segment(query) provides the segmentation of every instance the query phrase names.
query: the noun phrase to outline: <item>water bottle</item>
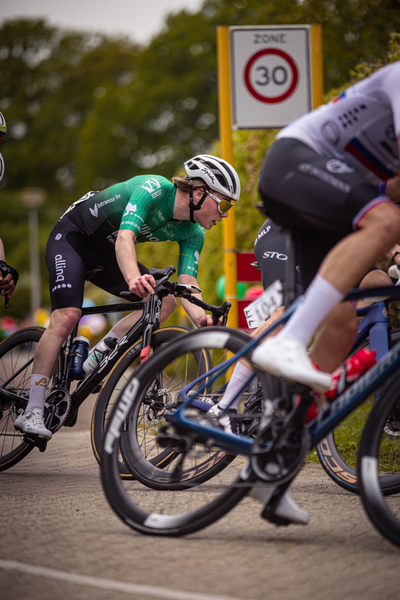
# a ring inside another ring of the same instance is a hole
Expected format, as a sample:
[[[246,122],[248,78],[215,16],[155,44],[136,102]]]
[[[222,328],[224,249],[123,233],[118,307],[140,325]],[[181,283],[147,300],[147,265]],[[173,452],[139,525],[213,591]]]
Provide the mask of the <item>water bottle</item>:
[[[90,373],[99,366],[105,356],[113,349],[117,342],[117,338],[108,337],[101,341],[89,355],[87,359],[83,365],[83,369],[87,375]]]
[[[70,378],[73,380],[82,380],[85,374],[83,369],[83,365],[88,355],[89,341],[85,336],[79,336],[74,338],[72,345],[71,352],[70,368],[69,369]]]

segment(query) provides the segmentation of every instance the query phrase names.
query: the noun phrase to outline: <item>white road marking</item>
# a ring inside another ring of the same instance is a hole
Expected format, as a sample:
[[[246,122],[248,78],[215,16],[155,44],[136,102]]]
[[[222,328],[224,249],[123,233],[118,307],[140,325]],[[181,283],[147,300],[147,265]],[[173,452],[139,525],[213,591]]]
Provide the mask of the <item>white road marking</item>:
[[[184,592],[176,590],[169,590],[159,587],[128,583],[102,578],[81,575],[57,570],[49,568],[26,564],[16,561],[0,559],[0,568],[6,570],[15,570],[26,574],[49,578],[50,579],[61,580],[69,583],[122,592],[144,596],[172,600],[241,600],[241,599],[228,596],[201,594],[189,592]]]

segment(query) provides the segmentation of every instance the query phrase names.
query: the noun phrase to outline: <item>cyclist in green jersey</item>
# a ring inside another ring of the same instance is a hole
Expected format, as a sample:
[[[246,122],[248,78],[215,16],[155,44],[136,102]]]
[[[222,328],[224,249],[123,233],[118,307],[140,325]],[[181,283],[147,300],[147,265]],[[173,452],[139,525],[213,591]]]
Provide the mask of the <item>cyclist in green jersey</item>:
[[[89,280],[99,287],[118,297],[122,291],[129,291],[141,298],[153,293],[156,283],[148,268],[137,262],[135,244],[146,242],[175,241],[179,243],[178,282],[197,286],[197,273],[199,258],[204,242],[204,229],[209,230],[224,217],[240,196],[240,182],[236,172],[228,162],[210,155],[199,155],[185,162],[186,176],[173,178],[173,183],[158,175],[138,176],[98,192],[89,192],[69,208],[50,234],[46,249],[46,257],[49,273],[52,310],[50,322],[39,343],[35,354],[29,401],[24,414],[18,417],[14,425],[18,430],[50,439],[52,434],[45,426],[43,420],[44,397],[61,346],[80,318],[85,280]],[[196,327],[212,325],[212,317],[196,306],[182,299],[184,309]],[[132,313],[117,323],[107,337],[121,338],[138,318],[137,313]],[[163,322],[173,311],[177,301],[170,295],[163,302],[161,317]]]

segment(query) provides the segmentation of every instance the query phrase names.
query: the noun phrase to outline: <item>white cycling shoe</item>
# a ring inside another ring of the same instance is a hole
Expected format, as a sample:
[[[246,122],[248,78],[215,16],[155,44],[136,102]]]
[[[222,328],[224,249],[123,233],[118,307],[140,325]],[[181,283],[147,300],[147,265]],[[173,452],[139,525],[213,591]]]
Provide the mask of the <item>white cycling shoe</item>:
[[[252,362],[264,371],[283,378],[306,385],[319,392],[324,392],[330,388],[331,384],[331,374],[317,370],[313,365],[307,353],[307,349],[304,343],[298,340],[285,337],[279,334],[269,338],[255,348],[252,355]]]
[[[215,417],[221,427],[224,429],[225,433],[234,434],[236,433],[236,429],[234,432],[232,429],[231,414],[233,419],[237,416],[237,411],[230,409],[221,416],[220,415],[224,413],[224,409],[215,404],[207,411],[207,415]]]
[[[309,517],[308,513],[297,505],[291,495],[289,490],[286,490],[274,512],[274,516],[283,519],[289,523],[305,525],[309,523]],[[259,501],[265,506],[270,499],[276,487],[275,485],[269,484],[263,484],[257,483],[252,489],[249,495]]]
[[[49,441],[52,437],[52,432],[45,427],[43,417],[43,410],[36,408],[26,413],[24,413],[18,416],[14,423],[14,428],[23,433],[37,435]]]

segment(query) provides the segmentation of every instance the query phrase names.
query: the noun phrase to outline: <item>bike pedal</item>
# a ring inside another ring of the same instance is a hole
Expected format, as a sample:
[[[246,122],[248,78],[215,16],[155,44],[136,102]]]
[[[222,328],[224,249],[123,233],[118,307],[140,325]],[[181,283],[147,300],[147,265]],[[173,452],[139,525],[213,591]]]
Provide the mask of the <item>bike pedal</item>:
[[[270,522],[278,526],[287,526],[291,524],[291,522],[284,518],[278,516],[273,513],[271,507],[266,506],[268,507],[265,507],[261,514],[261,517]]]
[[[23,441],[26,443],[36,446],[40,450],[38,451],[43,452],[46,450],[47,446],[47,440],[36,435],[30,434],[25,434],[23,437]]]

